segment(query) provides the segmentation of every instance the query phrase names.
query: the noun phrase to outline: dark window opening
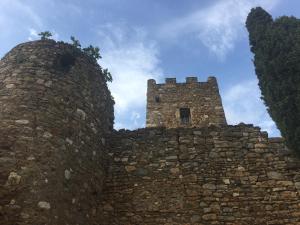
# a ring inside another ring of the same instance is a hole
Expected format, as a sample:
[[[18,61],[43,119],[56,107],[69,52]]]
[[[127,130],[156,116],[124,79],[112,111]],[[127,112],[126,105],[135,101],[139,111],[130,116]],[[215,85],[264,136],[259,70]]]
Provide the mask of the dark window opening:
[[[181,124],[186,124],[190,123],[190,117],[191,119],[190,110],[189,108],[180,108],[180,118]]]
[[[65,71],[69,71],[74,64],[75,64],[76,57],[71,53],[67,52],[62,55],[60,55],[57,59],[57,60],[56,64],[59,69]]]
[[[60,62],[62,67],[70,67],[74,65],[75,63],[75,57],[70,53],[65,53],[65,54],[61,56]]]
[[[158,103],[160,102],[160,100],[159,96],[155,96],[155,102]]]

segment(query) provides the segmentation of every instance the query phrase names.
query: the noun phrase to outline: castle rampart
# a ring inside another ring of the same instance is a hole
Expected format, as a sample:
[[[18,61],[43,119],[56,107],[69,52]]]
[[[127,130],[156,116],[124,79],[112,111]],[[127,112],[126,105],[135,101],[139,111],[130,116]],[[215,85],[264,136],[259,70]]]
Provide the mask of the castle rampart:
[[[259,128],[248,125],[235,126],[167,129],[161,128],[151,128],[125,132],[118,132],[111,136],[110,159],[110,172],[106,180],[106,187],[104,191],[103,214],[102,224],[109,225],[123,225],[136,224],[155,225],[159,224],[170,225],[203,225],[220,224],[225,225],[300,224],[300,202],[299,198],[300,184],[300,161],[293,153],[286,149],[281,138],[268,138],[266,132],[261,132]]]
[[[175,78],[168,78],[165,84],[158,84],[153,80],[148,81],[147,128],[130,131],[123,130],[117,131],[113,130],[113,101],[98,65],[85,55],[80,53],[70,45],[49,40],[24,43],[13,48],[0,62],[0,225],[23,225],[27,224],[42,225],[184,225],[262,225],[266,224],[287,225],[300,225],[300,159],[286,148],[282,138],[268,138],[267,132],[261,132],[259,127],[242,124],[234,126],[227,125],[224,114],[216,79],[210,76],[206,82],[198,82],[197,77],[188,77],[185,83],[177,83]],[[180,121],[180,108],[190,108],[191,120]],[[156,112],[165,117],[158,118]]]

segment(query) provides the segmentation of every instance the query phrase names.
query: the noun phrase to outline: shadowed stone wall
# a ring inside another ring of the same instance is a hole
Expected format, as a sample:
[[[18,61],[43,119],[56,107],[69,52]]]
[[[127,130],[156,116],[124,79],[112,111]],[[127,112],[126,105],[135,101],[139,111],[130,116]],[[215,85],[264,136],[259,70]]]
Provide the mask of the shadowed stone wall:
[[[113,101],[99,67],[82,54],[75,54],[71,45],[48,40],[31,42],[19,45],[9,52],[0,62],[0,224],[11,225],[65,225],[134,225],[189,225],[193,224],[204,225],[216,224],[220,225],[279,224],[300,225],[300,160],[287,149],[280,138],[268,138],[266,133],[250,125],[227,126],[215,78],[211,77],[207,82],[199,82],[189,77],[186,84],[177,84],[171,79],[165,84],[156,85],[153,80],[148,82],[148,126],[179,127],[178,107],[187,107],[191,109],[192,123],[186,127],[195,126],[199,128],[148,128],[131,131],[112,131],[113,119]],[[162,124],[149,115],[154,111],[164,113],[166,117]],[[157,93],[162,106],[156,106],[154,101]],[[187,95],[193,94],[193,99]],[[207,126],[213,124],[222,126]]]
[[[200,225],[221,224],[231,225],[268,224],[300,224],[300,200],[299,196],[300,182],[300,161],[288,150],[284,146],[281,138],[268,138],[266,132],[260,132],[260,128],[249,125],[241,125],[237,126],[226,126],[222,128],[213,127],[193,129],[161,129],[157,128],[115,133],[110,141],[111,145],[110,153],[111,159],[110,169],[107,177],[103,203],[104,217],[101,224],[130,225],[134,224],[138,225],[145,224],[185,225],[196,224]]]
[[[0,62],[0,223],[5,225],[28,224],[75,224],[84,225],[96,223],[98,211],[97,206],[101,194],[107,161],[106,156],[106,141],[104,136],[112,130],[113,122],[113,102],[103,77],[99,72],[99,67],[88,58],[81,54],[74,57],[73,53],[74,49],[70,45],[49,40],[24,43],[11,50]]]
[[[186,83],[176,83],[176,78],[166,78],[166,84],[156,84],[155,79],[148,80],[147,101],[147,110],[146,127],[164,127],[168,128],[185,127],[201,127],[211,125],[226,125],[226,121],[217,82],[215,77],[209,77],[207,82],[198,82],[196,77],[186,77]],[[189,120],[181,120],[181,109],[188,109],[190,116]]]

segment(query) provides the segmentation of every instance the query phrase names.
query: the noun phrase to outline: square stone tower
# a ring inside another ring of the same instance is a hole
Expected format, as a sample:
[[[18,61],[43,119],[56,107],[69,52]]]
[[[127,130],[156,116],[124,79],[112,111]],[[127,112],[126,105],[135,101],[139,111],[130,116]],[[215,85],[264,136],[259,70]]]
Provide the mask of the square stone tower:
[[[197,77],[186,77],[186,83],[177,83],[175,78],[166,78],[165,84],[156,84],[156,81],[152,79],[148,80],[147,97],[147,108],[146,127],[164,127],[168,128],[185,127],[200,127],[212,125],[227,125],[226,120],[218,87],[217,81],[215,77],[208,77],[207,82],[198,82]]]

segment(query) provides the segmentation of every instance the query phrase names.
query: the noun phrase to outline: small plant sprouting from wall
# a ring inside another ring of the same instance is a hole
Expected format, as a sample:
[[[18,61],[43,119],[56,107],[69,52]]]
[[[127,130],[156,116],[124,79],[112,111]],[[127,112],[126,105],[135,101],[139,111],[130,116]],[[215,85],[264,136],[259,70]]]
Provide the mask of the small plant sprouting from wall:
[[[89,46],[85,48],[81,48],[81,45],[79,40],[78,40],[73,36],[70,37],[71,41],[71,45],[77,50],[78,50],[86,55],[95,63],[97,63],[97,60],[102,58],[100,54],[100,50],[98,46],[94,47],[93,45],[89,45]],[[103,75],[106,82],[112,82],[112,76],[108,69],[103,69],[100,65],[100,71]]]
[[[76,57],[81,53],[85,54],[94,63],[98,64],[100,73],[102,74],[106,82],[112,82],[112,76],[108,69],[103,69],[97,62],[97,60],[102,58],[100,54],[100,48],[96,46],[90,45],[86,48],[82,48],[80,41],[73,36],[70,37],[71,41],[71,45],[74,47],[74,51],[71,53],[67,53],[59,58],[59,66],[64,69],[68,70],[74,65]],[[38,34],[41,38],[41,40],[47,40],[52,39],[49,37],[52,37],[52,33],[49,31],[43,31],[45,32],[41,32]]]
[[[38,34],[41,38],[41,40],[45,40],[50,39],[50,38],[52,35],[53,34],[49,31],[43,31],[45,32],[41,32]]]
[[[100,59],[101,58],[100,54],[100,50],[99,47],[94,47],[91,45],[90,44],[87,48],[83,48],[82,50],[83,52],[96,60]]]
[[[73,37],[72,35],[70,38],[72,42],[71,45],[77,49],[81,49],[81,45],[79,41],[80,40],[75,39],[74,35]]]

